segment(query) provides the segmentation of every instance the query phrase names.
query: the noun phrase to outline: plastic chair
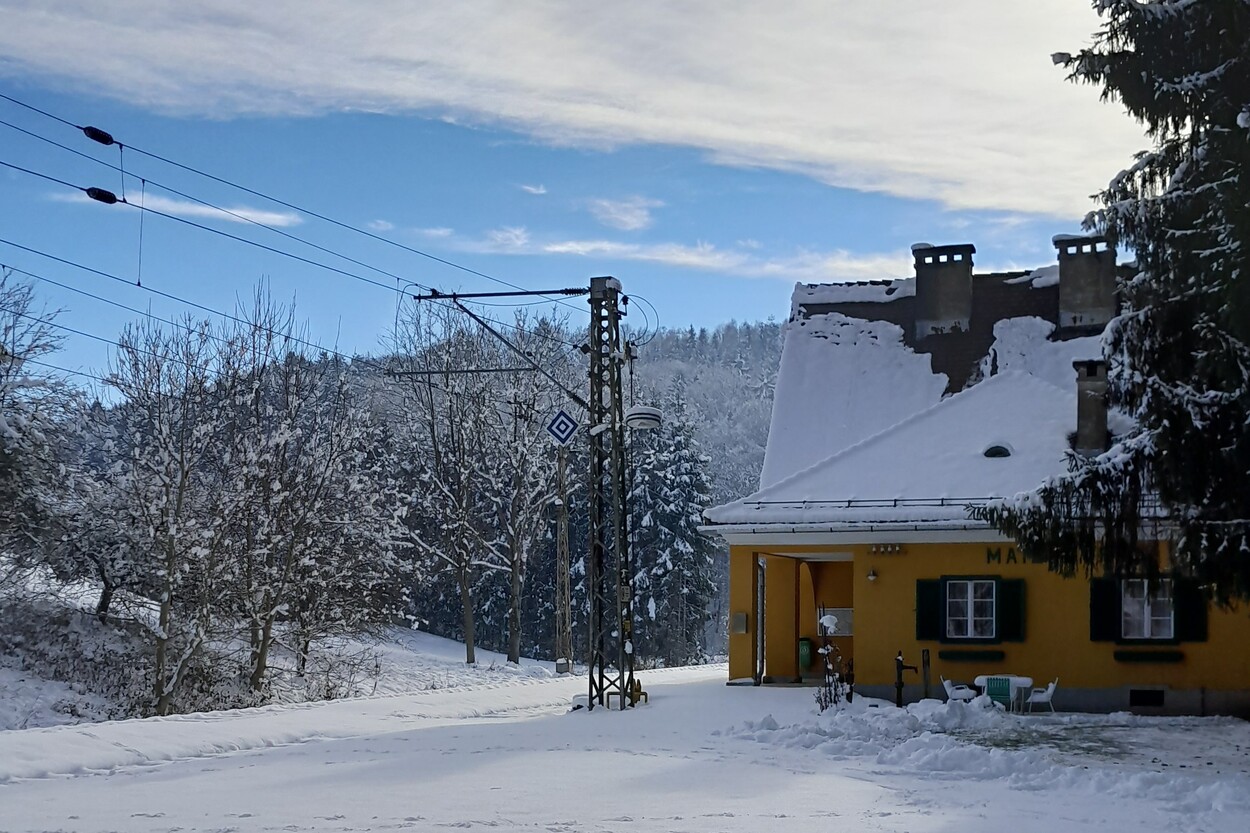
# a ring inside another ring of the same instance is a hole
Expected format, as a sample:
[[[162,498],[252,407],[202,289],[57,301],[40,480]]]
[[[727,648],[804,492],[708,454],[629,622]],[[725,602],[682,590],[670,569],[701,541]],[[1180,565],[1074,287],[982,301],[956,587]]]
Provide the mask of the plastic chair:
[[[1044,688],[1033,688],[1026,701],[1030,713],[1034,704],[1045,704],[1049,706],[1051,711],[1055,711],[1053,704],[1053,696],[1057,687],[1058,681],[1058,677]]]
[[[1008,711],[1012,711],[1012,693],[1011,678],[1003,676],[991,676],[986,679],[985,693],[994,702],[1002,706]]]
[[[969,701],[976,698],[978,695],[976,691],[967,685],[959,684],[955,684],[940,675],[941,681],[947,694],[948,700]]]

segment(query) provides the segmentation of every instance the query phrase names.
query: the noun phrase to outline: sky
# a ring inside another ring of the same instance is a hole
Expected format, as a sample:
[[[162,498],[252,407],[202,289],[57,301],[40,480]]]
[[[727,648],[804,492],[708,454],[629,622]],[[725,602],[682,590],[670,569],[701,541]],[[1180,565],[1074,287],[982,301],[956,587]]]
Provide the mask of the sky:
[[[400,0],[165,3],[158,0],[0,0],[0,93],[68,123],[0,98],[0,163],[0,178],[0,263],[41,276],[35,288],[61,324],[106,340],[68,332],[61,366],[94,372],[108,368],[108,343],[135,314],[53,284],[50,280],[169,318],[187,309],[153,291],[231,311],[263,280],[281,299],[293,299],[314,340],[347,352],[378,352],[396,317],[396,290],[410,283],[465,292],[585,286],[589,276],[611,274],[655,312],[633,304],[632,326],[711,327],[727,320],[785,319],[793,283],[909,277],[911,243],[975,243],[977,270],[1038,267],[1054,261],[1053,234],[1078,232],[1095,193],[1146,144],[1139,127],[1093,88],[1070,83],[1049,56],[1087,46],[1100,23],[1087,0],[983,0],[753,3],[643,0],[603,7],[570,1],[429,3]],[[338,273],[258,248],[156,212],[334,266]],[[124,191],[128,206],[93,203],[80,188]],[[74,125],[108,130],[126,149],[92,143]],[[246,187],[250,194],[145,155],[141,150]],[[587,321],[582,300],[559,308],[576,327]],[[48,259],[45,253],[108,273],[114,280]],[[322,221],[314,213],[369,232],[397,246]]]

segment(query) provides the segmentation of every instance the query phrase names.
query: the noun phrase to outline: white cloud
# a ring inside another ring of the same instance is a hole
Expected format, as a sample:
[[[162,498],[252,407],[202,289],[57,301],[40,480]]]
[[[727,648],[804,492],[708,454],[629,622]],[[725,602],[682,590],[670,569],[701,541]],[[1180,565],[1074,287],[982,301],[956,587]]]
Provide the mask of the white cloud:
[[[380,219],[375,219],[377,220],[370,221],[367,225],[371,230],[379,232],[384,232],[393,230],[395,228],[394,224],[388,221]]]
[[[128,198],[131,204],[155,211],[184,218],[207,219],[246,224],[258,223],[274,227],[291,227],[303,223],[302,217],[295,212],[271,211],[244,206],[224,206],[219,209],[189,200],[173,199],[154,194],[147,194],[141,197],[128,193]],[[94,203],[85,193],[58,194],[50,195],[53,200],[65,202]]]
[[[620,230],[629,231],[641,230],[650,227],[654,221],[650,209],[664,206],[664,202],[639,196],[633,196],[622,200],[601,198],[589,200],[587,206],[592,215],[603,225]]]
[[[446,227],[432,227],[428,228],[420,228],[413,230],[419,235],[425,237],[434,239],[449,238],[454,234],[454,229]]]
[[[547,188],[541,184],[534,185],[530,184],[520,184],[518,187],[522,190],[533,195],[544,195],[548,193]]]
[[[164,111],[224,116],[245,113],[304,114],[352,109],[426,114],[460,123],[505,126],[554,143],[602,147],[634,142],[699,148],[721,163],[798,171],[840,186],[937,200],[951,208],[987,208],[1079,218],[1094,193],[1144,144],[1140,130],[1116,106],[1099,103],[1096,89],[1067,84],[1048,56],[1057,49],[1078,49],[1100,24],[1086,1],[1042,0],[1004,5],[1002,0],[946,0],[940,3],[779,1],[775,3],[675,3],[653,0],[594,7],[550,0],[412,5],[408,0],[374,0],[345,8],[333,0],[217,0],[195,6],[152,0],[44,0],[34,3],[0,0],[0,74],[41,77]],[[125,49],[99,49],[100,43],[125,44]]]
[[[503,252],[516,251],[521,251],[528,245],[530,238],[527,230],[522,227],[504,227],[487,232],[486,239],[487,249]]]
[[[786,281],[854,281],[911,276],[913,259],[907,250],[890,253],[854,253],[843,250],[820,252],[803,250],[784,255],[765,256],[740,246],[724,249],[703,241],[690,244],[674,242],[640,243],[598,239],[535,240],[527,229],[519,227],[506,227],[489,231],[482,238],[459,238],[450,242],[451,248],[479,253],[519,255],[523,256],[562,255],[610,260],[649,262],[675,267],[742,277],[773,278]]]

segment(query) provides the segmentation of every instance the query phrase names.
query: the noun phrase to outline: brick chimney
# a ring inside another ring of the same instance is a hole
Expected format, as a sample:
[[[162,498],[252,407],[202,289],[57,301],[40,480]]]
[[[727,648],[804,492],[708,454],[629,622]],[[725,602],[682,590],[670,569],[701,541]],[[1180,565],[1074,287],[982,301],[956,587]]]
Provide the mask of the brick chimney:
[[[1107,395],[1108,386],[1106,361],[1099,359],[1074,361],[1073,366],[1077,374],[1077,425],[1075,449],[1078,453],[1087,456],[1095,456],[1106,450],[1108,434]]]
[[[1052,239],[1058,251],[1059,269],[1059,311],[1058,322],[1060,335],[1072,336],[1099,333],[1117,312],[1116,293],[1116,250],[1103,236],[1079,236],[1059,235]]]
[[[965,332],[970,329],[972,304],[972,276],[974,244],[963,244],[940,246],[918,244],[912,247],[916,276],[916,341],[930,336],[953,332]]]

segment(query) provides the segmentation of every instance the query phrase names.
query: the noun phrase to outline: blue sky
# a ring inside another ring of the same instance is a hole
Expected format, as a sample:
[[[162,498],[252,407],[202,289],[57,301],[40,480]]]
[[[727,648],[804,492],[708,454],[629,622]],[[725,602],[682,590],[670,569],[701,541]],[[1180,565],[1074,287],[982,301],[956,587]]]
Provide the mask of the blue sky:
[[[260,4],[220,0],[186,8],[153,0],[100,4],[80,0],[0,1],[0,92],[79,124],[104,128],[123,141],[528,289],[583,285],[591,275],[612,274],[655,305],[665,327],[712,326],[722,321],[785,318],[792,283],[908,276],[911,242],[975,242],[978,269],[1033,267],[1053,262],[1052,234],[1077,231],[1092,194],[1142,146],[1140,131],[1093,90],[1066,83],[1048,55],[1085,44],[1098,23],[1085,0],[904,2],[735,4],[638,2],[621,9],[560,2],[435,4],[376,0],[351,6],[314,0]],[[148,214],[143,224],[143,284],[217,308],[231,309],[263,277],[281,298],[294,297],[314,339],[347,351],[375,351],[394,318],[394,293]],[[0,237],[133,280],[139,271],[139,211],[84,202],[71,188],[0,168]],[[137,202],[141,177],[256,218],[389,273],[450,291],[499,289],[490,282],[129,152],[125,156],[127,198]],[[0,160],[77,184],[122,191],[120,174],[0,125]],[[166,316],[182,312],[178,305],[0,243],[0,262]],[[394,285],[395,279],[306,249],[267,230],[189,207],[182,198],[148,185],[147,205]],[[112,339],[132,315],[41,282],[39,293],[68,326]],[[115,165],[119,154],[56,122],[0,99],[0,119]],[[103,370],[107,347],[74,334],[59,362],[69,367]]]

